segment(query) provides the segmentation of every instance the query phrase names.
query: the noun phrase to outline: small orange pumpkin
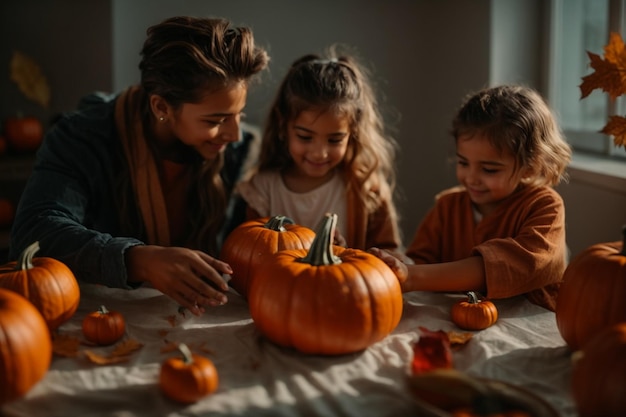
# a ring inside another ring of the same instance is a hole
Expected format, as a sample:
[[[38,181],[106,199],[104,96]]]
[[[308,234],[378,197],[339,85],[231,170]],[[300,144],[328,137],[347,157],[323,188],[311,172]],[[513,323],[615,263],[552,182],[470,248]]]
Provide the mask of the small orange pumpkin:
[[[218,388],[219,382],[218,374],[213,362],[209,359],[200,355],[193,354],[185,343],[180,343],[178,348],[182,356],[170,358],[163,362],[161,366],[159,378],[159,386],[162,391],[168,398],[181,403],[188,404],[196,402],[205,396],[212,393]]]
[[[229,264],[234,271],[228,284],[245,298],[248,294],[252,272],[256,268],[267,259],[267,256],[281,250],[290,249],[308,249],[316,234],[310,229],[300,225],[294,224],[293,220],[285,216],[279,215],[268,218],[263,218],[246,221],[233,230],[224,242],[220,256],[221,260]]]
[[[39,249],[39,243],[35,242],[26,248],[20,255],[17,261],[7,263],[0,267],[0,287],[15,291],[29,300],[40,312],[48,324],[51,331],[55,330],[62,324],[71,318],[77,310],[80,298],[80,292],[78,284],[72,271],[63,263],[55,259],[47,257],[33,257]]]
[[[32,152],[38,149],[43,139],[43,126],[40,120],[35,117],[29,116],[22,117],[20,116],[14,116],[6,119],[4,123],[4,133],[10,147],[17,152]]]
[[[573,364],[571,381],[572,393],[580,417],[593,417],[597,416],[610,417],[623,417],[626,409],[626,321],[606,327],[601,331],[597,333],[583,346],[582,350],[576,352],[573,357]]]
[[[279,345],[294,348],[304,353],[331,355],[351,353],[362,350],[381,340],[394,330],[402,316],[403,300],[400,285],[394,273],[382,260],[362,250],[344,248],[332,245],[337,219],[337,214],[327,214],[318,225],[315,238],[309,250],[297,249],[279,251],[267,258],[254,272],[250,287],[249,300],[250,313],[258,329],[270,340]]]
[[[91,342],[100,345],[109,345],[115,343],[123,337],[126,329],[125,320],[122,314],[116,311],[110,311],[102,304],[97,311],[92,312],[85,316],[82,322],[82,331],[85,338]]]
[[[455,325],[462,329],[469,330],[483,330],[495,324],[498,318],[498,312],[496,307],[490,300],[480,300],[475,292],[469,291],[467,294],[467,299],[459,301],[452,306],[451,311],[451,319]]]
[[[10,200],[3,197],[0,201],[0,227],[7,227],[11,225],[14,218],[15,210],[14,203]]]
[[[44,377],[49,368],[52,357],[52,343],[50,333],[44,318],[32,304],[22,296],[12,291],[0,288],[0,387],[0,405],[14,400],[23,396],[39,381]]]
[[[584,250],[571,260],[565,271],[563,277],[563,282],[559,290],[555,312],[556,321],[559,332],[570,348],[575,351],[581,349],[587,341],[604,328],[615,323],[626,322],[626,309],[623,304],[626,299],[626,227],[622,229],[623,241],[595,244]]]

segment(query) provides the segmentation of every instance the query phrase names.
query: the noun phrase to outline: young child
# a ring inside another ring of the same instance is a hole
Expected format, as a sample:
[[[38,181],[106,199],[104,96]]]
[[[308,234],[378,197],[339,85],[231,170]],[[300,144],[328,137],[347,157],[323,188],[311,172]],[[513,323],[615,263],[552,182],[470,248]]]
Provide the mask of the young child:
[[[481,291],[492,299],[506,298],[524,294],[532,302],[554,311],[556,297],[566,263],[565,212],[562,199],[552,187],[561,181],[571,156],[571,151],[561,133],[554,116],[540,95],[532,89],[519,86],[502,86],[482,90],[469,97],[453,120],[452,131],[456,144],[456,173],[460,186],[440,193],[433,208],[429,211],[418,228],[407,253],[416,265],[406,265],[383,251],[375,249],[371,251],[389,264],[397,274],[404,291]]]
[[[401,245],[393,196],[395,176],[393,164],[396,147],[395,141],[385,133],[382,119],[374,92],[364,68],[352,56],[339,56],[332,47],[327,58],[322,58],[316,55],[306,55],[293,63],[281,84],[270,111],[264,131],[258,166],[247,181],[240,183],[237,188],[247,206],[247,219],[284,214],[299,224],[313,229],[327,211],[338,214],[338,236],[336,243],[363,250],[373,246],[391,250],[399,249]]]

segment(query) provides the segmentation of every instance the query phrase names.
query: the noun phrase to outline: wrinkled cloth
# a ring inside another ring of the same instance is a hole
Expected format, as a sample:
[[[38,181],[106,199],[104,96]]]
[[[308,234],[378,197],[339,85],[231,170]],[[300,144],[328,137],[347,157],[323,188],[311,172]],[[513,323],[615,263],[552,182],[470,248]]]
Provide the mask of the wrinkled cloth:
[[[257,331],[244,298],[230,292],[228,304],[208,310],[203,316],[178,315],[178,304],[154,289],[123,290],[83,284],[81,288],[81,301],[76,315],[57,330],[60,334],[81,337],[81,322],[86,314],[105,304],[108,309],[121,312],[127,320],[127,337],[141,342],[143,347],[131,355],[127,362],[109,365],[95,365],[82,356],[71,358],[55,356],[46,376],[22,398],[0,408],[3,417],[34,417],[103,416],[132,417],[177,416],[368,417],[396,417],[428,415],[421,404],[414,399],[407,385],[413,344],[418,339],[420,325],[431,330],[461,331],[450,321],[449,310],[464,295],[415,292],[404,294],[403,316],[397,328],[384,339],[361,352],[333,357],[301,354],[293,350],[276,346]],[[522,296],[494,302],[499,310],[499,320],[490,328],[476,332],[468,343],[453,353],[454,367],[471,375],[507,381],[525,389],[544,399],[563,417],[576,417],[570,390],[571,354],[557,330],[554,313],[531,303]],[[219,386],[216,392],[191,405],[177,404],[167,399],[159,390],[158,379],[160,363],[177,353],[161,350],[171,343],[185,342],[195,353],[203,354],[214,362],[219,375]],[[104,355],[114,348],[81,345],[80,351],[91,350]]]

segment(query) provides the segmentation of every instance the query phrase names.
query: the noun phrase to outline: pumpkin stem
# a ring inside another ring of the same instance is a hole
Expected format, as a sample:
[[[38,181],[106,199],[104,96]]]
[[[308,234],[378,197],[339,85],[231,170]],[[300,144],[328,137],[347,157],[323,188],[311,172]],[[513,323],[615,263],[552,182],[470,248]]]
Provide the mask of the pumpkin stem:
[[[468,302],[471,304],[476,304],[480,302],[476,293],[472,291],[468,291],[467,294],[468,298]]]
[[[284,226],[286,224],[294,224],[294,221],[292,219],[282,215],[278,215],[270,218],[264,225],[264,227],[274,231],[285,232],[286,230]]]
[[[334,255],[333,250],[333,242],[338,216],[334,213],[326,213],[315,229],[316,235],[306,256],[298,261],[310,264],[314,266],[331,265],[338,264],[342,262],[340,258]]]
[[[178,343],[178,349],[181,353],[183,357],[183,362],[187,365],[191,365],[193,362],[193,358],[192,353],[188,346],[184,343],[180,343],[179,345]]]
[[[35,254],[40,249],[38,240],[30,245],[20,254],[18,259],[16,263],[16,270],[25,270],[33,268],[33,264],[32,261]]]
[[[109,313],[108,309],[103,305],[100,305],[99,310],[98,310],[100,314],[101,314],[105,315]]]

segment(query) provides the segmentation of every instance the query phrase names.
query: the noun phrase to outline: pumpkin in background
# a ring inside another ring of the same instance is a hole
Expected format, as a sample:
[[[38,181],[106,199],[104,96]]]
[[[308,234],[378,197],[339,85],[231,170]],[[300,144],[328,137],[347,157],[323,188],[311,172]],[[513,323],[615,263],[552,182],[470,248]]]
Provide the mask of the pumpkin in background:
[[[268,256],[278,251],[288,249],[308,249],[316,234],[309,228],[295,224],[290,218],[282,216],[269,217],[246,221],[233,230],[226,239],[221,250],[220,259],[230,265],[233,271],[229,285],[244,297],[247,297],[253,270],[266,260]]]
[[[580,417],[623,417],[626,410],[626,321],[606,327],[595,335],[583,346],[582,350],[576,352],[573,357],[572,380],[572,394]]]
[[[563,276],[563,282],[559,291],[555,312],[558,329],[563,338],[572,350],[578,350],[597,333],[609,325],[621,322],[626,322],[626,310],[625,306],[626,294],[626,243],[618,242],[596,244],[584,250],[573,259],[567,267]],[[622,231],[624,240],[626,240],[626,226]]]
[[[394,273],[382,260],[362,250],[350,249],[332,245],[337,219],[337,214],[327,214],[320,223],[316,231],[316,236],[309,250],[299,249],[279,251],[270,257],[254,271],[249,293],[250,312],[256,326],[268,339],[281,346],[292,347],[304,353],[331,355],[351,353],[362,350],[386,337],[398,324],[402,314],[403,300],[400,285]]]
[[[490,300],[480,300],[475,292],[471,291],[467,293],[467,300],[462,300],[454,304],[451,309],[451,319],[455,325],[462,329],[469,330],[483,330],[495,324],[498,318],[498,312],[496,307]]]
[[[10,199],[1,198],[0,201],[0,227],[7,227],[11,225],[14,218],[15,210],[14,205]]]
[[[39,249],[39,243],[35,242],[25,249],[20,255],[17,261],[10,262],[0,267],[0,288],[5,288],[17,292],[29,300],[40,312],[46,321],[51,331],[55,330],[62,324],[71,318],[77,309],[80,298],[80,292],[78,284],[73,273],[64,263],[49,257],[33,257]]]
[[[52,356],[52,343],[50,333],[46,323],[39,311],[27,300],[15,292],[0,288],[0,405],[22,397],[38,382],[42,379],[49,369]]]
[[[123,337],[126,329],[125,320],[122,314],[116,311],[110,311],[102,304],[99,309],[86,315],[82,322],[82,331],[85,338],[91,342],[100,345],[109,345],[115,343]]]
[[[43,126],[39,119],[31,116],[21,117],[15,116],[7,118],[4,122],[4,133],[10,147],[12,149],[18,152],[34,152],[41,145],[43,138]]]
[[[160,369],[159,380],[159,386],[163,393],[169,398],[175,401],[186,404],[194,403],[203,397],[214,392],[218,388],[219,382],[218,374],[213,362],[209,359],[200,355],[193,354],[185,344],[179,344],[178,348],[182,356],[170,358],[163,362]]]

